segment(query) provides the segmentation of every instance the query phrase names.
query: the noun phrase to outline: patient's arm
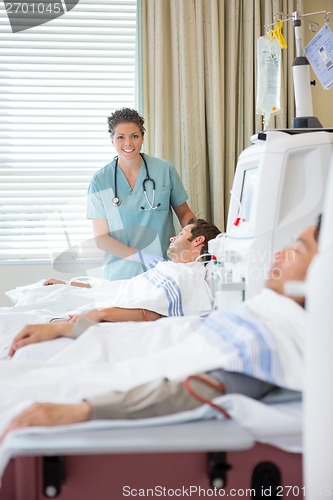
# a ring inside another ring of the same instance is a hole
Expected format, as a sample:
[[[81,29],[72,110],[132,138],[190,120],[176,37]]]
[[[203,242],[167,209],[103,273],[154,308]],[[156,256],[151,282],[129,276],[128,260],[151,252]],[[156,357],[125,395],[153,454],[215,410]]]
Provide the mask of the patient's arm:
[[[88,319],[95,322],[113,322],[136,321],[153,321],[161,318],[161,315],[153,311],[148,310],[144,309],[131,309],[115,307],[110,308],[105,308],[92,310],[81,315]],[[72,321],[75,322],[79,316],[72,316]]]
[[[8,354],[11,358],[15,354],[16,350],[31,344],[55,339],[59,337],[70,337],[75,326],[76,321],[81,316],[77,315],[71,317],[71,322],[58,322],[43,324],[38,324],[26,325],[14,338],[10,347]],[[152,311],[140,309],[109,308],[105,309],[96,309],[81,315],[91,321],[98,322],[114,322],[137,321],[153,321],[159,319],[161,315]]]
[[[67,284],[66,281],[61,280],[54,278],[50,278],[43,283],[43,286],[45,286],[57,284]],[[91,288],[92,287],[88,284],[74,281],[69,284],[72,286],[74,286],[87,288]]]
[[[59,337],[66,336],[71,336],[74,325],[70,323],[66,322],[56,322],[58,323],[37,324],[27,325],[17,334],[13,340],[8,353],[10,357],[14,355],[16,350],[30,344],[54,339]]]
[[[193,409],[203,404],[188,393],[182,381],[174,381],[165,378],[140,385],[124,392],[118,391],[113,391],[107,394],[90,398],[86,401],[76,404],[58,404],[36,403],[29,407],[11,421],[0,438],[0,441],[9,431],[29,426],[51,426],[68,424],[86,421],[92,419],[128,419],[145,418],[170,414]],[[217,383],[215,379],[206,374],[202,374],[200,379],[205,379],[214,386],[207,385],[198,380],[193,380],[190,387],[205,400],[210,400],[220,395],[223,391],[223,386]]]
[[[0,437],[0,443],[7,433],[13,430],[33,426],[48,426],[63,425],[82,422],[89,420],[91,417],[92,407],[88,402],[84,401],[77,404],[62,404],[36,403],[30,406],[22,412],[16,417],[13,418]]]

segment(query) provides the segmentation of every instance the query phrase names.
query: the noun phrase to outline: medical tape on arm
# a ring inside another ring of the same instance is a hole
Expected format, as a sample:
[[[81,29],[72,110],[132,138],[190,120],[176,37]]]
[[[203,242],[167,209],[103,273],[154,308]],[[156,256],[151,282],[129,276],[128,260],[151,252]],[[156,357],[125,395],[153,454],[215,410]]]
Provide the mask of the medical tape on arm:
[[[82,316],[81,316],[76,322],[71,334],[71,338],[75,339],[82,335],[86,330],[92,326],[96,326],[99,324],[97,323],[92,321]]]

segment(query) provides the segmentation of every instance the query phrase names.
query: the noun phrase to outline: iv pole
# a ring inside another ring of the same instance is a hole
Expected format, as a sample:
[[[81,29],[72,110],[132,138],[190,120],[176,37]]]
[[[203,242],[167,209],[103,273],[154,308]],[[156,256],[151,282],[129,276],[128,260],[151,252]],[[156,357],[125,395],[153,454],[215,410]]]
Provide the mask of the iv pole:
[[[311,86],[314,82],[310,80],[310,65],[303,52],[301,36],[301,14],[296,10],[292,15],[295,36],[296,52],[296,57],[292,65],[293,73],[294,91],[296,110],[296,116],[293,120],[292,124],[292,128],[323,128],[318,118],[313,115],[313,110]]]
[[[310,72],[310,65],[304,54],[302,45],[301,30],[302,18],[309,16],[320,14],[325,14],[325,20],[328,21],[331,12],[324,11],[320,11],[302,15],[299,11],[293,11],[292,17],[282,18],[283,22],[292,21],[295,35],[296,57],[292,65],[293,73],[294,94],[296,109],[296,116],[293,120],[292,124],[292,128],[315,128],[313,129],[323,128],[318,118],[313,115],[313,110],[311,85],[315,85],[315,80],[311,81]],[[265,28],[267,28],[274,25],[266,25]]]

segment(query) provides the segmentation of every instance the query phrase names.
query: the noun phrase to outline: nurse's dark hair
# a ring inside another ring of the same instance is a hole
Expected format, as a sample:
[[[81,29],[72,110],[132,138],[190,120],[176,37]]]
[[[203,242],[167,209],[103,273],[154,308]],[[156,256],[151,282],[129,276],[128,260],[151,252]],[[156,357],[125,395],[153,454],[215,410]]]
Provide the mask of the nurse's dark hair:
[[[120,123],[135,123],[140,130],[143,137],[145,132],[144,122],[144,118],[135,110],[130,108],[124,108],[118,109],[107,118],[108,124],[108,130],[111,136],[114,137],[115,129]]]
[[[208,252],[208,241],[215,238],[215,237],[222,232],[213,224],[208,222],[203,219],[190,219],[187,224],[191,224],[195,225],[191,228],[191,232],[192,236],[189,239],[189,241],[193,241],[196,237],[200,236],[204,236],[205,240],[201,248],[200,254],[204,254]],[[210,260],[209,259],[204,260]]]
[[[322,214],[321,213],[318,217],[317,222],[314,233],[314,237],[316,242],[320,241],[319,240],[320,231],[321,227],[322,218]]]

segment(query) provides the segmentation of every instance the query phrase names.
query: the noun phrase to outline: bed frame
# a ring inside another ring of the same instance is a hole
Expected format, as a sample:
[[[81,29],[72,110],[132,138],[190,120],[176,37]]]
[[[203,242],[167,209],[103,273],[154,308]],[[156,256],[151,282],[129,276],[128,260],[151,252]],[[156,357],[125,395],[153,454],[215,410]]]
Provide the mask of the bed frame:
[[[149,427],[120,429],[62,432],[51,434],[27,434],[8,436],[10,449],[13,457],[7,466],[0,491],[0,500],[39,500],[56,497],[61,500],[122,500],[128,496],[140,496],[138,490],[150,488],[146,495],[152,497],[168,497],[167,490],[172,489],[170,496],[198,498],[212,496],[270,498],[304,498],[302,487],[302,458],[300,454],[286,452],[271,446],[255,443],[250,434],[235,422],[215,420]],[[159,488],[153,496],[153,488]]]

